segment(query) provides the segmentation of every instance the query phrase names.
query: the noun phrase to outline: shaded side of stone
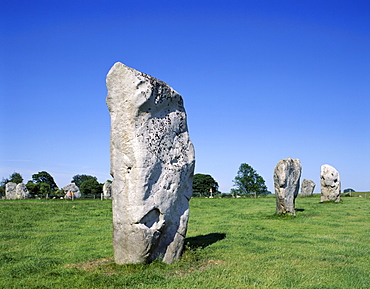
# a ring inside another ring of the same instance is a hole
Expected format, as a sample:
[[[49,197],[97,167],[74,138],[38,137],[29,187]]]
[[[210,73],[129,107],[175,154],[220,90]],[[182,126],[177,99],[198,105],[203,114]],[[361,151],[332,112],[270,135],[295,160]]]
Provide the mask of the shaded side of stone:
[[[103,195],[104,199],[111,199],[112,195],[111,190],[112,192],[112,186],[111,182],[107,181],[106,181],[103,186]]]

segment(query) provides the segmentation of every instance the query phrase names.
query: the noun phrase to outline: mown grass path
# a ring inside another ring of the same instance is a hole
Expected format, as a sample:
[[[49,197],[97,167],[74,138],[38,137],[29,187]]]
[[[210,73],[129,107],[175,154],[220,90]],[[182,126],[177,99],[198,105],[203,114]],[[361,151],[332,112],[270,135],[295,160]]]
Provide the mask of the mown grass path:
[[[297,217],[275,217],[275,199],[270,197],[255,199],[192,199],[186,249],[181,260],[170,266],[158,261],[148,265],[130,265],[118,266],[113,263],[111,240],[112,231],[111,220],[111,205],[110,201],[90,200],[65,201],[59,200],[44,200],[0,201],[0,288],[209,288],[366,288],[370,288],[370,199],[360,198],[344,198],[341,203],[320,204],[317,197],[296,199]]]

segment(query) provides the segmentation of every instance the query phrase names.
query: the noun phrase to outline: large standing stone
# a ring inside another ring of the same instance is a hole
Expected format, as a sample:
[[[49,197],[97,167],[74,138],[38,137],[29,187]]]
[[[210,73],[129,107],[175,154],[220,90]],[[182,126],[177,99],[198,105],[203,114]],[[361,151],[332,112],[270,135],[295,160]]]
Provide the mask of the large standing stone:
[[[30,197],[29,191],[28,190],[25,184],[23,183],[19,183],[18,185],[17,183],[16,190],[16,198],[19,199],[25,199]]]
[[[320,202],[330,201],[339,202],[340,200],[340,196],[341,186],[340,177],[338,171],[333,167],[329,165],[326,164],[321,166],[321,174],[320,178],[321,190],[321,197]]]
[[[81,198],[81,193],[78,187],[75,183],[70,183],[62,188],[64,191],[66,200],[67,199],[72,199],[72,197],[75,198]]]
[[[21,183],[17,184],[12,182],[8,182],[6,185],[5,189],[6,199],[14,199],[12,200],[18,199],[22,199],[29,198],[30,196],[30,195],[27,188],[25,184]]]
[[[113,242],[115,262],[119,264],[132,263],[143,263],[152,261],[157,258],[163,258],[164,262],[171,263],[180,257],[187,229],[189,206],[188,202],[192,194],[192,181],[195,162],[194,149],[189,137],[185,110],[181,96],[164,82],[119,63],[115,63],[108,73],[106,81],[108,90],[107,103],[111,118],[111,172],[112,178]]]
[[[300,178],[301,174],[301,164],[299,159],[293,159],[289,158],[279,161],[274,170],[274,184],[276,199],[276,214],[288,214],[295,215],[295,199],[298,195]]]
[[[112,191],[112,187],[111,182],[107,181],[106,181],[103,186],[103,198],[106,199],[110,199],[112,194],[111,191]]]
[[[12,182],[8,182],[7,184],[6,182],[5,189],[5,193],[6,199],[17,199],[16,194],[16,190],[17,184]]]
[[[312,196],[316,185],[312,180],[303,179],[301,187],[301,191],[300,195],[301,197],[305,197]]]

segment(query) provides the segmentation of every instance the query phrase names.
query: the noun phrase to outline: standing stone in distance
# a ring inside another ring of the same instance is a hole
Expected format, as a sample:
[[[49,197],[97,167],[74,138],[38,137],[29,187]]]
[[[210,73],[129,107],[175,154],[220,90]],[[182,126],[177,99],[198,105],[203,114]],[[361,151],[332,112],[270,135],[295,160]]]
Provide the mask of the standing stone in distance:
[[[159,258],[168,264],[180,258],[187,229],[189,209],[189,200],[192,195],[192,184],[195,161],[193,145],[190,140],[188,132],[186,114],[181,96],[165,83],[155,78],[128,67],[121,63],[115,63],[107,75],[106,82],[108,91],[107,104],[111,118],[111,140],[110,144],[112,185],[113,237],[114,256],[116,264],[137,263],[147,263]]]
[[[301,191],[300,195],[301,197],[305,197],[312,196],[313,194],[314,189],[316,185],[312,180],[303,179],[301,187]]]
[[[19,183],[18,185],[17,183],[16,190],[16,198],[19,199],[23,199],[30,198],[30,195],[28,190],[25,184],[23,183]]]
[[[5,189],[6,199],[14,199],[12,200],[18,199],[22,199],[29,198],[30,196],[30,195],[27,188],[25,184],[21,183],[17,184],[12,182],[8,182],[6,185]]]
[[[81,193],[78,187],[75,183],[71,183],[62,188],[64,191],[66,200],[67,199],[71,199],[73,195],[73,198],[81,198]]]
[[[111,182],[107,181],[106,181],[103,186],[103,198],[106,199],[110,199],[111,197],[111,193],[112,187]]]
[[[289,158],[279,161],[274,170],[274,184],[276,199],[276,214],[286,214],[295,215],[295,199],[298,195],[299,187],[301,172],[301,164],[299,159],[293,159]]]
[[[341,186],[340,177],[338,171],[333,167],[329,165],[326,164],[321,166],[321,174],[320,178],[321,190],[321,195],[320,202],[330,201],[339,202],[340,200],[340,196]]]
[[[6,199],[17,199],[16,190],[17,184],[12,182],[8,182],[7,184],[6,182],[5,189],[5,193]]]

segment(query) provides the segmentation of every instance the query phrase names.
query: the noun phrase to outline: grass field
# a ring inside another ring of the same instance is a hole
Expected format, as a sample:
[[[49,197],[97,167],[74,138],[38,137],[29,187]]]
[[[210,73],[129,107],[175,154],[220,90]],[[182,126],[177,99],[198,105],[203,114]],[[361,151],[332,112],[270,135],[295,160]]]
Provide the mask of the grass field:
[[[319,197],[300,198],[296,200],[297,217],[275,217],[275,198],[268,197],[256,199],[192,199],[186,249],[181,260],[171,265],[157,261],[148,265],[114,265],[112,258],[111,234],[111,201],[89,200],[66,201],[60,200],[0,200],[0,288],[208,288],[370,288],[370,198],[342,198],[343,202],[319,204]]]

